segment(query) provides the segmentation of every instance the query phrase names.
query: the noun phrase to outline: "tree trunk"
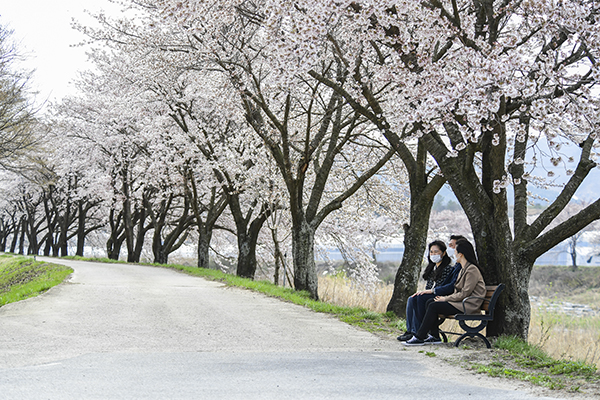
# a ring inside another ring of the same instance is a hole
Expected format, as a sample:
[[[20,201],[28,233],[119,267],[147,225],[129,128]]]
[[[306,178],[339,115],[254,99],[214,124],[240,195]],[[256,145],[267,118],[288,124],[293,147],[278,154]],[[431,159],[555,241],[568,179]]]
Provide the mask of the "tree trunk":
[[[59,238],[59,246],[60,256],[67,256],[68,254],[68,248],[67,231],[61,229],[61,232]]]
[[[147,229],[153,228],[152,249],[154,256],[154,262],[164,264],[168,263],[168,258],[171,253],[179,248],[185,241],[189,233],[188,229],[193,224],[194,218],[190,216],[190,204],[188,196],[183,196],[183,207],[180,214],[176,219],[172,211],[176,209],[173,205],[173,200],[177,198],[172,193],[168,199],[163,199],[155,211],[150,203],[146,198],[145,205],[146,210],[151,222]],[[166,221],[169,216],[174,219]],[[166,232],[170,227],[170,231]]]
[[[133,250],[131,257],[128,256],[128,261],[138,263],[141,257],[141,253],[143,250],[146,232],[149,230],[149,227],[145,227],[144,224],[147,218],[146,210],[142,207],[139,211],[139,218],[137,222],[137,235],[135,239],[135,246]]]
[[[25,241],[25,235],[27,228],[27,221],[24,217],[22,220],[21,227],[21,232],[19,242],[19,254],[20,254],[24,255]]]
[[[135,224],[132,209],[132,204],[130,196],[130,188],[128,179],[129,177],[128,168],[124,167],[122,171],[120,172],[122,177],[122,193],[124,198],[122,206],[123,208],[122,213],[123,223],[127,253],[127,262],[137,262],[135,259],[135,239],[134,228]]]
[[[156,249],[153,251],[154,255],[154,260],[153,262],[157,264],[167,264],[168,262],[168,255],[167,251],[165,251],[164,247],[160,246],[160,247]]]
[[[271,233],[274,245],[275,270],[274,275],[274,284],[277,285],[279,284],[279,273],[281,269],[282,265],[283,256],[281,252],[277,235],[277,227],[271,229]],[[284,287],[285,285],[285,274],[283,279]]]
[[[575,235],[570,238],[569,237],[570,247],[570,254],[572,263],[571,268],[572,271],[577,271],[578,266],[577,263],[577,242],[578,240],[577,235]]]
[[[200,226],[198,230],[199,234],[198,243],[198,247],[197,251],[198,255],[198,268],[209,268],[209,255],[210,243],[212,236],[212,229],[205,229],[205,226]]]
[[[109,213],[110,235],[106,243],[107,255],[109,259],[118,260],[120,255],[120,252],[125,236],[123,233],[123,227],[121,224],[122,217],[122,213],[120,213],[115,217],[114,209],[111,209]]]
[[[123,218],[125,239],[127,251],[127,262],[136,262],[135,257],[135,253],[134,242],[135,238],[134,231],[134,225],[132,219],[132,214],[130,208],[130,203],[127,199],[124,203],[124,209]]]
[[[5,224],[4,220],[0,220],[0,227],[1,225],[0,232],[1,232],[0,239],[0,252],[5,252],[6,248],[7,238],[9,233],[8,229],[7,224]]]
[[[44,248],[44,256],[50,256],[53,246],[56,216],[55,207],[50,207],[50,203],[52,203],[50,200],[51,195],[53,192],[51,189],[46,195],[43,200],[47,223],[47,227],[48,233],[46,237]]]
[[[37,255],[39,251],[39,247],[37,235],[37,228],[35,218],[35,214],[32,213],[28,218],[29,222],[28,239],[28,249],[27,254]]]
[[[78,201],[78,214],[77,237],[77,244],[76,255],[82,257],[83,257],[84,253],[85,240],[86,234],[85,229],[87,214],[87,208],[83,204],[83,200]]]
[[[228,197],[227,193],[223,191],[219,192],[215,186],[211,190],[210,206],[206,206],[202,204],[199,196],[193,171],[188,170],[184,177],[186,191],[198,229],[198,246],[197,250],[198,258],[198,268],[209,268],[209,252],[213,229],[216,222],[227,206],[228,202]],[[206,220],[203,220],[202,215],[206,209],[207,213]]]
[[[52,244],[52,254],[54,257],[58,257],[59,255],[59,244],[58,240]]]
[[[15,253],[16,247],[17,249],[17,244],[19,237],[19,232],[20,234],[22,223],[20,219],[15,225],[15,227],[12,238],[9,251],[11,252],[9,253]]]
[[[294,262],[294,285],[296,290],[303,291],[307,291],[313,299],[318,300],[318,280],[314,255],[314,242],[315,230],[303,219],[301,219],[299,225],[292,225],[292,250]]]
[[[125,238],[124,235],[120,235],[122,236],[118,237],[114,240],[109,239],[109,243],[107,245],[107,255],[109,259],[115,260],[119,260],[122,244]]]
[[[419,212],[411,211],[411,221],[410,225],[405,225],[404,230],[404,252],[401,263],[396,274],[393,293],[387,307],[387,311],[392,311],[397,315],[403,318],[406,318],[406,306],[409,296],[416,292],[419,276],[423,263],[423,258],[427,237],[431,207],[427,207]]]
[[[50,256],[52,250],[53,244],[53,236],[50,231],[48,234],[45,241],[44,251],[44,255],[46,256]]]
[[[531,314],[530,303],[528,292],[530,277],[534,262],[512,256],[512,260],[508,259],[503,260],[504,269],[501,273],[503,277],[502,281],[506,286],[502,294],[499,298],[495,310],[494,320],[489,323],[486,329],[487,336],[512,335],[523,338],[527,338]],[[492,284],[486,281],[486,285]]]
[[[236,275],[244,278],[254,279],[256,268],[256,251],[257,235],[240,234],[238,231],[237,235],[238,251],[237,268]]]
[[[58,245],[60,252],[60,256],[68,256],[68,231],[71,224],[71,202],[67,199],[66,203],[63,217],[61,221],[60,228],[59,241]]]
[[[236,271],[237,276],[254,279],[257,266],[256,255],[256,249],[259,233],[267,217],[267,213],[263,210],[260,215],[250,223],[250,227],[247,229],[247,220],[239,221],[236,220],[238,249],[237,272]]]

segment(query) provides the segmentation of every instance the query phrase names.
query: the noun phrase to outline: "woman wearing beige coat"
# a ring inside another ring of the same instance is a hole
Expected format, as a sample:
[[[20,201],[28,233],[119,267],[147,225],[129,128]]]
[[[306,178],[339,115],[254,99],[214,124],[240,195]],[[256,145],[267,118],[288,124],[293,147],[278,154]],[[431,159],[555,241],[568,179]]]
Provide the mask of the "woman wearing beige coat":
[[[460,313],[472,314],[477,312],[480,308],[486,293],[486,289],[484,281],[478,266],[476,255],[472,245],[467,240],[461,240],[456,243],[456,254],[457,262],[463,266],[455,283],[454,292],[447,296],[439,296],[428,301],[425,315],[421,325],[415,336],[404,344],[410,346],[429,344],[438,344],[442,342],[439,337],[438,314],[447,315],[452,315]],[[468,299],[463,304],[463,300],[471,296],[479,298]]]

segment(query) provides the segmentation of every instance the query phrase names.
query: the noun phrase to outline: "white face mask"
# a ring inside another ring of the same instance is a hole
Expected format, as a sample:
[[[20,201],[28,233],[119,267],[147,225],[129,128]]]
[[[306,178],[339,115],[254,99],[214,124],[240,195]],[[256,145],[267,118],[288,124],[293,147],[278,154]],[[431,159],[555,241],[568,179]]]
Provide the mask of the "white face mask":
[[[455,249],[448,247],[446,251],[447,255],[452,258],[454,259],[455,257]]]
[[[430,255],[430,259],[432,262],[437,264],[437,263],[441,261],[442,257],[441,255]]]

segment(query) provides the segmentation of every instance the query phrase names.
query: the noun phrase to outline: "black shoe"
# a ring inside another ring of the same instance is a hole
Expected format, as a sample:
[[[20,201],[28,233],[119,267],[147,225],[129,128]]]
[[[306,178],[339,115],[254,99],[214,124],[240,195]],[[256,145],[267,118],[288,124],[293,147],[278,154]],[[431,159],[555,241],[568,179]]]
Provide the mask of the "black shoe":
[[[414,334],[410,332],[407,332],[402,335],[396,338],[400,341],[403,342],[410,340],[414,335]]]
[[[433,337],[433,336],[429,334],[427,338],[424,341],[425,344],[431,345],[442,344],[442,340],[439,338]]]
[[[421,346],[425,345],[425,344],[424,340],[419,339],[418,337],[414,336],[413,338],[408,341],[404,342],[403,344],[407,346]]]

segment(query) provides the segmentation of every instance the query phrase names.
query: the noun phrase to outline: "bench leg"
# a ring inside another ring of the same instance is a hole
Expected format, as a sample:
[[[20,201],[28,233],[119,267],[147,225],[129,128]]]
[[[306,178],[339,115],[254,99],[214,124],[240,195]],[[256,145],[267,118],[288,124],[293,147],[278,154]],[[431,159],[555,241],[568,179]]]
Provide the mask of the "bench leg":
[[[442,340],[444,343],[448,343],[448,338],[445,332],[444,332],[440,330],[439,332],[439,336],[440,335]]]
[[[467,337],[471,337],[473,338],[478,337],[482,339],[485,343],[488,349],[492,347],[490,343],[486,337],[479,333],[474,333],[466,332],[457,339],[454,343],[454,347],[458,347],[460,343],[463,339]]]

